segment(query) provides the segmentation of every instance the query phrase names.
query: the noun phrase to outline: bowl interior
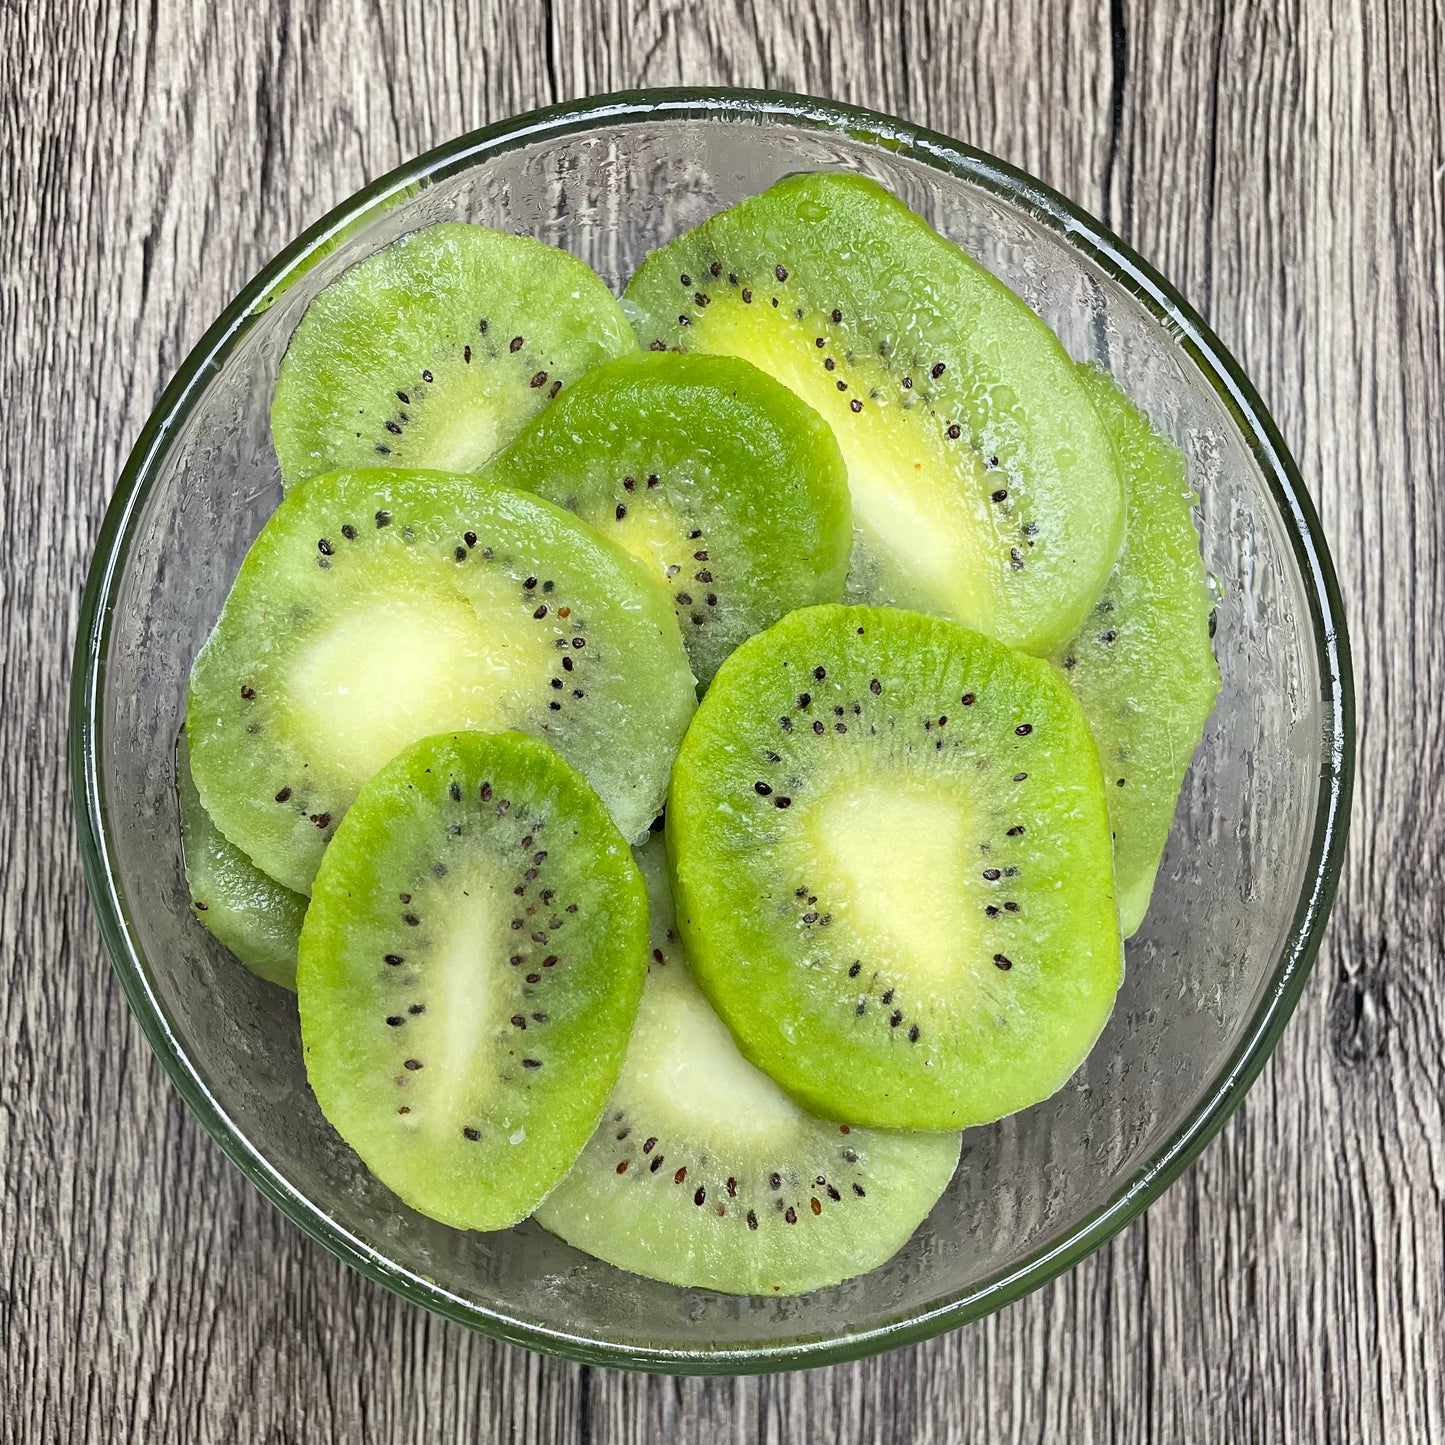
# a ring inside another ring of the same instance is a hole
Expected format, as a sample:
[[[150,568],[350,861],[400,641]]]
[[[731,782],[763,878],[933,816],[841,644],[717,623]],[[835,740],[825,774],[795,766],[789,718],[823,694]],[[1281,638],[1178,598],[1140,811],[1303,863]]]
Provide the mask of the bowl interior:
[[[99,824],[99,863],[127,940],[117,960],[142,1019],[209,1128],[295,1219],[406,1293],[496,1332],[607,1359],[724,1368],[851,1352],[941,1319],[982,1312],[1040,1281],[1079,1250],[1099,1216],[1141,1189],[1233,1065],[1275,988],[1318,863],[1315,840],[1331,718],[1311,605],[1319,584],[1300,570],[1295,536],[1243,427],[1175,331],[1042,215],[1034,202],[857,134],[787,119],[716,113],[620,116],[478,142],[428,166],[299,263],[222,348],[150,458],[106,580],[88,760]],[[532,235],[575,252],[619,289],[648,248],[791,171],[828,165],[876,176],[1022,294],[1079,357],[1100,359],[1185,449],[1201,505],[1205,561],[1220,586],[1216,646],[1225,684],[1188,781],[1147,922],[1129,946],[1127,975],[1112,1022],[1083,1070],[1051,1101],[967,1136],[956,1181],[908,1248],[871,1276],[799,1299],[733,1298],[651,1284],[580,1255],[530,1223],[496,1236],[455,1232],[413,1213],[373,1180],[322,1118],[305,1083],[293,1000],[250,977],[191,920],[179,853],[172,757],[191,661],[215,620],[244,551],[281,496],[267,422],[271,387],[288,335],[310,298],[338,271],[401,233],[440,219],[468,219]]]

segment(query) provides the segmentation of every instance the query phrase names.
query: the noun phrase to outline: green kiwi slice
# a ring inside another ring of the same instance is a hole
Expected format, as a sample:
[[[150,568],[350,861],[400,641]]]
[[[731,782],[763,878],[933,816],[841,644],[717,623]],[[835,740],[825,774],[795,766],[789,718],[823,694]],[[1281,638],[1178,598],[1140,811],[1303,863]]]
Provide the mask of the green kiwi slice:
[[[672,775],[666,829],[680,927],[695,974],[747,1057],[813,1111],[851,1123],[897,1128],[952,1129],[987,1122],[1042,1100],[1066,1081],[1087,1054],[1110,1014],[1122,969],[1106,799],[1097,754],[1082,711],[1057,668],[945,620],[894,609],[831,606],[797,611],[739,648],[723,665],[689,729]]]
[[[191,774],[188,745],[183,731],[178,738],[175,764],[180,827],[185,874],[196,919],[256,976],[294,992],[298,939],[308,900],[281,885],[260,870],[217,829],[202,805]]]
[[[959,1160],[959,1135],[877,1131],[826,1121],[808,1113],[739,1053],[731,1035],[693,982],[675,926],[660,839],[638,852],[651,908],[651,966],[626,1060],[597,1131],[574,1167],[537,1210],[538,1221],[571,1244],[623,1269],[678,1285],[735,1293],[794,1294],[833,1284],[875,1268],[901,1249],[945,1189]]]
[[[1058,339],[1022,299],[876,183],[851,174],[811,173],[794,176],[716,216],[649,256],[627,287],[624,300],[645,345],[743,356],[788,385],[831,423],[848,465],[856,539],[848,597],[944,614],[1008,643],[1046,656],[1078,629],[1113,566],[1123,534],[1123,490],[1117,458],[1084,384]]]
[[[647,896],[628,848],[596,794],[547,744],[521,734],[460,733],[421,739],[388,763],[362,790],[323,859],[301,936],[296,980],[307,1075],[324,1114],[377,1178],[414,1208],[455,1228],[504,1229],[528,1215],[571,1166],[595,1127],[623,1059],[646,974]]]
[[[1082,373],[1123,460],[1128,490],[1127,537],[1123,551],[1086,623],[1057,657],[1088,718],[1103,764],[1114,843],[1115,869],[1122,929],[1126,938],[1136,932],[1145,915],[1186,772],[1220,689],[1220,676],[1210,639],[1211,602],[1193,514],[1197,497],[1188,484],[1184,454],[1143,416],[1106,372],[1084,367]]]
[[[694,671],[705,686],[724,657],[741,642],[796,607],[842,599],[852,539],[846,469],[831,430],[811,407],[755,366],[733,358],[661,353],[626,357],[597,367],[568,389],[489,465],[486,478],[535,491],[576,514],[636,556],[667,585]]]
[[[222,832],[268,874],[296,892],[308,892],[323,850],[361,784],[402,748],[419,737],[449,730],[522,730],[546,739],[596,787],[626,837],[639,838],[660,809],[673,756],[695,704],[694,683],[665,589],[631,555],[540,498],[444,473],[366,470],[313,478],[289,492],[244,559],[216,628],[193,664],[187,718],[193,775],[203,803]]]
[[[443,222],[406,235],[344,271],[311,301],[295,331],[278,370],[271,417],[274,442],[285,483],[348,467],[395,465],[473,471],[566,385],[600,360],[632,350],[637,345],[615,298],[587,265],[554,246],[476,225]]]

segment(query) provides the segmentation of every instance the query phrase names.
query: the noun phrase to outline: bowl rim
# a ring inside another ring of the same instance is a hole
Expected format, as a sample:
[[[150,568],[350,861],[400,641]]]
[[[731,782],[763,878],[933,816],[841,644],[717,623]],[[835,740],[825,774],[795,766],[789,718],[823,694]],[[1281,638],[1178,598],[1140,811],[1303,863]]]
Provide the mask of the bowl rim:
[[[1227,1120],[1264,1064],[1293,1012],[1319,948],[1341,873],[1356,759],[1353,677],[1343,604],[1319,517],[1279,431],[1238,363],[1179,292],[1106,227],[1056,191],[1011,164],[923,127],[864,108],[787,92],[711,86],[613,92],[528,112],[466,134],[417,156],[363,188],[301,233],[245,285],[182,362],[139,434],[100,526],[79,614],[71,682],[69,770],[84,873],[105,946],[131,1009],[185,1104],[252,1184],[293,1222],[347,1264],[414,1303],[496,1338],[585,1363],[665,1372],[714,1375],[792,1369],[845,1361],[928,1338],[1014,1302],[1082,1260],[1145,1210],[1199,1154]],[[699,1350],[613,1342],[545,1327],[461,1297],[394,1264],[304,1196],[255,1148],[212,1095],[191,1063],[152,984],[111,864],[106,802],[99,767],[106,662],[114,615],[114,588],[128,555],[133,529],[171,443],[238,339],[302,272],[343,237],[415,189],[529,144],[590,129],[659,119],[777,121],[815,131],[840,133],[975,184],[1025,211],[1120,283],[1164,326],[1214,388],[1262,470],[1304,583],[1320,680],[1321,771],[1306,872],[1286,942],[1238,1043],[1170,1138],[1108,1200],[1059,1237],[959,1294],[861,1331],[838,1330],[764,1344]]]

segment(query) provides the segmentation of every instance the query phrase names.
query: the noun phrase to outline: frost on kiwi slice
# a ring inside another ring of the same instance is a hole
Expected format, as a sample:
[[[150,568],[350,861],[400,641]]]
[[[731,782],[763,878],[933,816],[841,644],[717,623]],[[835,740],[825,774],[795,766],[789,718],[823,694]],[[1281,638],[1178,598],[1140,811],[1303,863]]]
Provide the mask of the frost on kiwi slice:
[[[440,472],[359,471],[312,479],[291,491],[255,541],[192,674],[187,719],[193,775],[203,803],[223,833],[267,873],[296,892],[307,892],[327,841],[363,782],[415,738],[451,729],[520,730],[545,738],[595,786],[626,836],[640,837],[660,808],[673,756],[694,706],[694,685],[665,589],[629,554],[540,498]]]
[[[313,474],[349,467],[404,465],[459,471],[474,470],[566,385],[601,360],[635,349],[635,341],[615,298],[588,266],[563,251],[528,238],[469,224],[440,223],[406,235],[344,271],[311,301],[293,335],[278,372],[271,418],[276,451],[287,485]]]
[[[1089,610],[1118,553],[1123,527],[1123,487],[1112,445],[1083,384],[1058,339],[1024,301],[880,186],[859,176],[816,172],[790,177],[686,233],[647,258],[623,297],[644,345],[743,356],[791,387],[832,424],[848,466],[856,537],[849,597],[944,614],[1017,646],[1046,655],[1073,634]]]
[[[1085,712],[1101,755],[1109,804],[1122,931],[1131,936],[1143,921],[1186,772],[1220,689],[1220,674],[1210,641],[1211,604],[1192,510],[1197,498],[1187,481],[1184,455],[1141,414],[1105,371],[1080,368],[1123,462],[1128,493],[1126,545],[1083,628],[1056,657]]]
[[[323,859],[301,936],[297,981],[307,1075],[324,1114],[378,1178],[415,1209],[458,1228],[498,1229],[524,1218],[570,1167],[595,1127],[623,1059],[646,973],[647,897],[629,850],[593,790],[544,743],[520,734],[463,733],[422,739],[401,753],[364,787]]]
[[[297,942],[308,901],[266,875],[220,833],[203,807],[193,781],[184,731],[178,739],[175,762],[179,816],[185,874],[195,916],[214,937],[256,976],[295,992]]]
[[[1083,712],[1056,668],[947,621],[889,608],[823,607],[796,612],[738,649],[721,668],[690,727],[675,767],[666,818],[679,924],[697,978],[747,1055],[802,1103],[829,1117],[882,1127],[949,1129],[987,1122],[1043,1099],[1064,1083],[1086,1056],[1110,1014],[1122,971],[1106,799],[1097,755]]]
[[[734,358],[661,354],[627,357],[596,367],[569,389],[491,462],[484,477],[537,492],[571,511],[635,555],[670,588],[674,610],[695,672],[704,686],[732,648],[793,608],[841,599],[852,542],[846,468],[828,425],[794,393],[746,362]]]
[[[624,1067],[599,1127],[574,1168],[537,1211],[538,1222],[577,1247],[622,1268],[670,1283],[736,1293],[797,1293],[826,1286],[876,1268],[903,1246],[947,1186],[960,1154],[957,1134],[910,1134],[856,1128],[811,1116],[740,1054],[730,1034],[691,979],[674,921],[660,838],[637,855],[650,899],[651,966]]]

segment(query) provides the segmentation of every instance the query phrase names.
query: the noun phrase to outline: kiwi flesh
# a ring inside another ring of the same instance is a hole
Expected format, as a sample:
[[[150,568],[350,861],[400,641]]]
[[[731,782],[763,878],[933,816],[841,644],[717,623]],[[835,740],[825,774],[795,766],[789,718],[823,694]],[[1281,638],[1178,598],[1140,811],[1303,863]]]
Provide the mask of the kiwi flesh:
[[[521,734],[459,733],[421,739],[390,761],[362,790],[325,855],[302,930],[296,981],[307,1075],[324,1114],[376,1177],[415,1209],[458,1229],[499,1230],[525,1218],[571,1166],[594,1130],[621,1065],[647,971],[646,893],[629,850],[596,794],[547,744]]]
[[[195,917],[215,938],[255,975],[295,993],[297,943],[308,900],[284,887],[261,871],[217,829],[202,805],[191,775],[188,745],[183,731],[178,738],[175,765],[184,869]]]
[[[1193,512],[1197,497],[1188,484],[1184,454],[1140,412],[1107,373],[1091,367],[1080,369],[1123,461],[1128,492],[1126,545],[1084,627],[1056,657],[1083,707],[1100,752],[1108,798],[1122,931],[1127,938],[1138,929],[1145,915],[1186,772],[1221,687],[1210,635],[1211,602]]]
[[[629,554],[538,497],[444,473],[366,470],[313,478],[291,490],[248,551],[220,618],[193,665],[187,719],[193,774],[202,802],[224,834],[264,871],[299,894],[308,892],[323,851],[361,784],[406,744],[443,730],[521,730],[549,740],[598,790],[626,837],[640,838],[661,807],[672,759],[695,704],[694,683],[665,589]]]
[[[593,271],[566,252],[531,239],[471,224],[441,223],[407,234],[344,271],[310,302],[289,343],[278,372],[271,415],[274,443],[285,483],[341,468],[392,465],[466,471],[475,469],[566,386],[598,361],[635,349],[635,340],[615,298]]]
[[[1077,631],[1114,563],[1123,536],[1123,489],[1117,458],[1084,384],[1057,338],[1020,297],[880,186],[860,176],[826,172],[795,175],[715,216],[647,257],[623,296],[644,346],[731,354],[747,359],[791,387],[832,424],[848,466],[856,534],[848,599],[935,612],[1044,656]]]
[[[704,687],[724,657],[742,641],[796,607],[842,599],[852,540],[847,472],[829,425],[791,391],[744,360],[665,353],[625,357],[596,367],[568,389],[491,462],[485,478],[533,491],[574,512],[636,556],[667,586],[694,671]]]
[[[679,923],[695,976],[747,1056],[805,1106],[830,1118],[884,1128],[953,1129],[987,1122],[1047,1098],[1079,1067],[1109,1017],[1122,972],[1106,798],[1098,758],[1083,712],[1057,668],[946,620],[894,609],[834,606],[800,610],[740,647],[720,669],[684,740],[672,777],[665,829]]]
[[[739,1053],[731,1036],[692,980],[674,921],[661,839],[654,839],[637,854],[649,896],[651,961],[645,990],[625,1062],[598,1129],[573,1169],[537,1210],[538,1221],[568,1242],[616,1266],[673,1284],[733,1293],[792,1294],[820,1288],[878,1267],[900,1249],[927,1215],[953,1175],[961,1147],[957,1134],[876,1131],[830,1122],[809,1114]]]

